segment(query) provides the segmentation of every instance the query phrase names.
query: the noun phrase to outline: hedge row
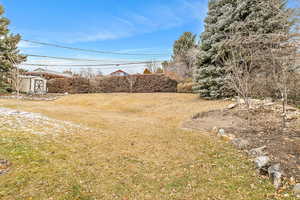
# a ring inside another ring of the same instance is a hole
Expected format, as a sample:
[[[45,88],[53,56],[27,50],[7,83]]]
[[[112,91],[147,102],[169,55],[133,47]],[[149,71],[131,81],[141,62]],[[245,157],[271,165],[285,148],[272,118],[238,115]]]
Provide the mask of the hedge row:
[[[79,77],[73,78],[61,78],[49,80],[47,83],[48,91],[50,93],[65,93],[67,92],[72,94],[77,93],[103,93],[126,92],[141,93],[164,92],[177,92],[177,81],[171,79],[163,75],[130,75],[132,76],[116,77],[107,77],[92,79],[88,79]]]

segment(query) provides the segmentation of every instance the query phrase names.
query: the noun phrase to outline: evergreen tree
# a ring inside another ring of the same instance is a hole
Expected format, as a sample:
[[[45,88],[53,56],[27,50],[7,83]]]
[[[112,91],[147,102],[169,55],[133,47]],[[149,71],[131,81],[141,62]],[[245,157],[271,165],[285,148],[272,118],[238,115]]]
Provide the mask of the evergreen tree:
[[[222,62],[220,58],[219,50],[222,44],[221,42],[226,39],[226,33],[229,33],[230,24],[233,23],[232,14],[236,7],[236,0],[211,0],[209,3],[209,8],[208,15],[205,20],[205,30],[201,36],[200,53],[197,65],[194,71],[194,80],[196,84],[194,88],[195,92],[200,94],[201,97],[210,98],[219,98],[223,96],[224,88],[224,83],[225,73]]]
[[[18,46],[17,46],[21,38],[20,35],[15,35],[11,34],[7,26],[11,23],[10,22],[7,18],[3,17],[4,12],[4,8],[0,4],[0,73],[8,72],[8,71],[14,67],[14,63],[18,64],[26,60],[26,57],[20,54],[20,51],[18,50]]]
[[[255,34],[266,34],[283,32],[287,32],[290,27],[289,21],[282,15],[290,12],[285,8],[286,0],[211,0],[209,3],[209,10],[208,15],[205,20],[205,30],[201,36],[200,54],[197,66],[194,72],[194,80],[197,84],[194,88],[195,92],[199,93],[202,97],[214,99],[229,96],[231,91],[226,90],[225,83],[225,71],[222,59],[226,53],[226,49],[222,48],[224,40],[229,38],[232,33],[236,35],[240,34],[244,35]]]
[[[184,32],[182,36],[180,36],[180,38],[174,42],[173,49],[173,57],[177,57],[179,56],[183,57],[187,54],[188,50],[189,50],[196,47],[196,35],[190,32]]]

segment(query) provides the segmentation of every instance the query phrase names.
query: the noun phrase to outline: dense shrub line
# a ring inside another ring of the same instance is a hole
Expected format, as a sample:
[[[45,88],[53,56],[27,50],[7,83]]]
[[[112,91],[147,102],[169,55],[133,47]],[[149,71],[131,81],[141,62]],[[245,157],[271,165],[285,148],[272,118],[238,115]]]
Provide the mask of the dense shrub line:
[[[158,75],[135,75],[119,77],[105,77],[90,79],[80,77],[72,78],[62,78],[49,80],[47,84],[48,92],[53,93],[65,93],[67,92],[72,94],[77,93],[103,93],[126,92],[141,93],[164,92],[177,92],[177,81],[171,79],[163,75]]]

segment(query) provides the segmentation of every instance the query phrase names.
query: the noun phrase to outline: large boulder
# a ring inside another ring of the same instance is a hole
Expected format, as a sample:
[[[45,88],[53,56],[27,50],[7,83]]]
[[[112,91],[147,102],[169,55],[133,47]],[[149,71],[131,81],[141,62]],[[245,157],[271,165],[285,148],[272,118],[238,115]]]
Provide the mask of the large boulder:
[[[279,163],[277,164],[275,164],[269,167],[268,170],[269,177],[271,178],[276,189],[280,189],[279,188],[281,185],[282,178],[283,174],[283,172]]]

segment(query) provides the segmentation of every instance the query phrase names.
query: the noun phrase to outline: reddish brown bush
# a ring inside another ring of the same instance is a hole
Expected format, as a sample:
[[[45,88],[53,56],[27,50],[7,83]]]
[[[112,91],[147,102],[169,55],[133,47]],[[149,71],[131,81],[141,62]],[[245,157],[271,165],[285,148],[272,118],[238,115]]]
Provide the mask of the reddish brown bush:
[[[99,78],[91,80],[83,78],[63,79],[53,79],[49,81],[47,85],[49,93],[66,93],[64,92],[73,93],[99,93],[128,92],[141,93],[164,92],[177,92],[177,81],[171,79],[163,75],[152,74],[154,75],[135,75],[120,77],[109,77]]]
[[[180,93],[193,93],[193,86],[194,86],[196,85],[192,82],[188,82],[186,83],[182,83],[178,84],[177,88],[177,92]]]

